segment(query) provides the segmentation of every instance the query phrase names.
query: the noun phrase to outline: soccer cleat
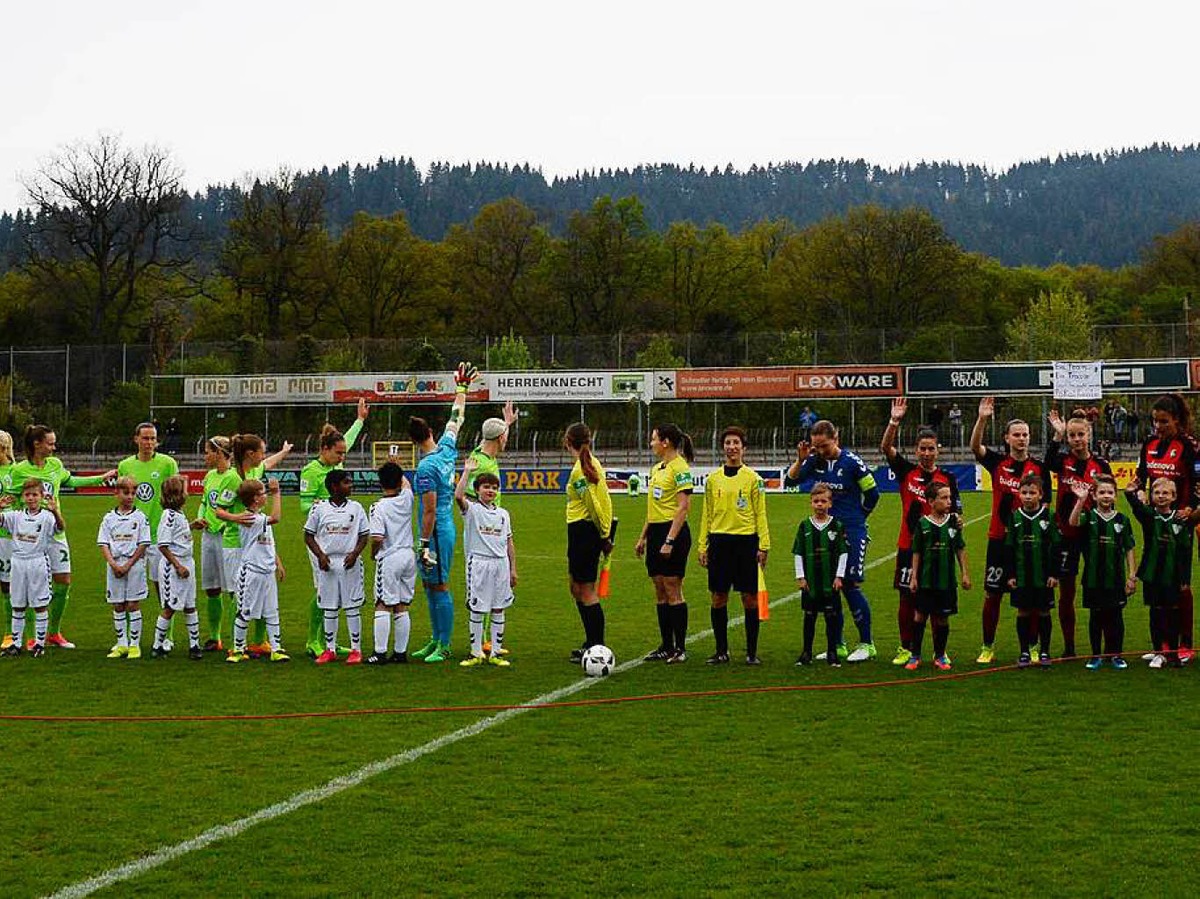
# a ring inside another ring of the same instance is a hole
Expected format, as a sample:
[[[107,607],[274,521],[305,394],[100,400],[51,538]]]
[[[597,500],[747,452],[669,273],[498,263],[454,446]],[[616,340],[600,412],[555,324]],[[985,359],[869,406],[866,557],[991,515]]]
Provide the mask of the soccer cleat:
[[[388,657],[389,664],[407,664],[409,660],[407,652],[397,652],[393,651]]]
[[[919,656],[913,655],[904,666],[905,670],[913,671],[918,670],[922,659]]]
[[[306,643],[305,650],[309,658],[314,659],[318,657],[324,650],[323,645],[319,642]]]
[[[425,656],[424,659],[425,663],[435,664],[447,661],[451,658],[451,653],[449,647],[439,643],[435,651]]]
[[[687,659],[686,652],[682,650],[676,650],[669,655],[666,660],[666,664],[677,664],[686,662]]]
[[[502,657],[506,657],[510,654],[510,650],[506,647],[502,647],[494,653],[490,653],[488,654]]]
[[[897,651],[896,655],[891,663],[896,666],[902,666],[906,664],[912,655],[911,651],[900,646]]]
[[[499,667],[511,667],[511,663],[506,659],[497,654],[488,656],[488,664]]]
[[[726,664],[729,664],[730,660],[728,653],[722,653],[718,652],[707,658],[705,664],[711,666]]]
[[[118,644],[113,646],[106,657],[111,659],[124,658],[128,653],[128,647]]]
[[[153,646],[151,652],[151,656],[154,658],[165,658],[170,654],[160,646]]]
[[[846,656],[845,660],[850,663],[860,663],[876,657],[877,653],[874,643],[864,643],[860,642],[853,651]]]
[[[205,642],[203,646],[203,652],[209,652],[222,651],[224,648],[222,643],[219,639],[211,638]]]
[[[22,651],[21,647],[13,641],[10,645],[0,650],[0,655],[7,657],[18,657]]]
[[[315,662],[318,665],[324,665],[336,661],[337,657],[336,652],[326,649],[316,657]]]
[[[1053,664],[1051,655],[1047,652],[1041,652],[1039,655],[1039,663],[1042,668],[1050,668]]]
[[[364,663],[368,665],[375,666],[386,665],[389,661],[388,655],[385,653],[374,652],[364,659]]]
[[[835,668],[840,669],[842,666],[841,662],[836,661],[829,662],[828,665],[829,668]]]
[[[1099,670],[1103,665],[1103,660],[1100,656],[1095,656],[1085,663],[1085,668],[1092,671]]]
[[[173,649],[173,641],[168,638],[163,641],[163,649],[169,654]]]
[[[801,667],[811,665],[813,661],[812,653],[808,652],[803,652],[797,659],[795,663],[795,667]]]
[[[425,645],[409,654],[415,659],[422,660],[435,651],[439,648],[439,642],[432,637]]]
[[[977,658],[977,664],[993,664],[995,661],[995,652],[993,646],[984,643]]]
[[[290,655],[281,648],[280,649],[272,651],[269,658],[272,663],[284,663],[290,661]]]
[[[198,646],[189,648],[188,657],[190,660],[197,661],[201,661],[204,657],[204,653],[202,648]]]
[[[36,643],[30,653],[31,657],[36,658],[44,657],[45,651],[45,645]]]
[[[352,649],[348,655],[345,662],[346,665],[360,665],[363,661],[363,657],[361,651],[357,649]]]
[[[668,661],[672,653],[663,646],[662,645],[644,656],[643,661]]]
[[[31,651],[36,644],[36,639],[31,637],[27,639],[25,643],[25,647],[26,651]]]
[[[1194,650],[1190,647],[1181,647],[1178,651],[1178,657],[1181,664],[1188,664],[1194,659]]]
[[[837,654],[839,661],[847,661],[849,653],[845,643],[839,643],[838,645]],[[815,658],[819,661],[827,661],[827,652],[820,652]]]
[[[942,671],[948,671],[952,669],[952,664],[947,655],[943,654],[943,655],[935,657],[933,661],[935,668]]]
[[[231,650],[227,655],[225,659],[226,663],[235,664],[248,660],[248,656],[246,653],[235,650]]]
[[[135,645],[128,647],[125,657],[128,660],[136,660],[142,658],[142,651],[140,645]]]
[[[1032,663],[1032,657],[1028,651],[1021,652],[1017,662],[1017,668],[1028,668]]]
[[[569,661],[574,664],[578,664],[582,662],[584,652],[584,648],[575,648],[577,649],[572,649],[569,655]]]
[[[745,663],[748,666],[761,666],[762,663],[760,658],[756,656],[747,656]]]
[[[47,637],[47,644],[62,649],[75,649],[76,645],[68,640],[60,633],[54,633]]]
[[[1164,667],[1166,663],[1166,659],[1164,655],[1160,653],[1152,654],[1148,667],[1154,669],[1160,669]]]
[[[460,667],[468,668],[475,667],[482,665],[487,661],[486,657],[482,655],[472,655],[458,663]]]
[[[3,636],[3,639],[0,643],[0,651],[6,650],[15,643],[12,633],[8,633]]]
[[[1129,667],[1128,662],[1123,658],[1119,656],[1113,658],[1111,663],[1113,668],[1119,670],[1124,670]]]
[[[1141,660],[1147,662],[1152,661],[1157,653],[1153,652],[1144,653],[1141,657]]]
[[[272,651],[269,643],[262,643],[258,644],[253,644],[247,647],[247,654],[253,659],[268,657]]]

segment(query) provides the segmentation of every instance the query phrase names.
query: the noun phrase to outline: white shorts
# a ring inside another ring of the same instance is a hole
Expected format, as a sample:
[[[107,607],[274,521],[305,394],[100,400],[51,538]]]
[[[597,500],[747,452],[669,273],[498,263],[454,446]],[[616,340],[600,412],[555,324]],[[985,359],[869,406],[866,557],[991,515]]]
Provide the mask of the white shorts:
[[[48,605],[50,598],[50,563],[46,556],[41,555],[32,558],[12,557],[10,599],[13,609],[40,608]]]
[[[71,574],[71,562],[69,546],[65,538],[56,538],[48,552],[52,575]]]
[[[160,563],[163,558],[158,546],[152,543],[148,548],[144,556],[147,571],[150,583],[159,583],[160,575]]]
[[[467,608],[476,613],[486,613],[494,609],[504,609],[511,605],[514,597],[510,582],[510,566],[507,558],[482,557],[467,556]]]
[[[189,573],[187,578],[181,577],[174,567],[164,559],[161,559],[157,582],[159,586],[162,606],[177,612],[187,609],[194,609],[196,604],[196,580],[193,560],[189,559],[180,560]]]
[[[396,550],[385,558],[376,561],[375,567],[374,590],[375,601],[387,606],[410,605],[414,597],[417,572],[415,554],[411,547]]]
[[[204,590],[216,590],[224,592],[229,589],[224,567],[223,542],[223,533],[214,533],[206,530],[201,533],[201,585]]]
[[[248,620],[273,618],[278,616],[278,592],[274,571],[264,572],[240,565],[235,592],[238,598],[238,608],[243,617]]]
[[[238,597],[238,581],[241,564],[242,549],[238,548],[222,547],[222,564],[226,588],[234,597],[236,601]]]
[[[106,564],[105,568],[107,577],[106,598],[108,603],[113,604],[129,602],[140,602],[146,600],[148,596],[148,587],[145,569],[146,564],[144,557],[131,567],[124,577],[118,578],[114,575],[111,567]],[[57,547],[52,547],[50,551],[52,557]]]
[[[0,539],[0,582],[10,583],[11,561],[13,548],[11,537],[4,537]]]
[[[343,566],[345,556],[330,556],[330,571],[316,570],[318,605],[323,610],[351,609],[361,607],[364,602],[364,567],[360,556],[353,568],[347,570]]]

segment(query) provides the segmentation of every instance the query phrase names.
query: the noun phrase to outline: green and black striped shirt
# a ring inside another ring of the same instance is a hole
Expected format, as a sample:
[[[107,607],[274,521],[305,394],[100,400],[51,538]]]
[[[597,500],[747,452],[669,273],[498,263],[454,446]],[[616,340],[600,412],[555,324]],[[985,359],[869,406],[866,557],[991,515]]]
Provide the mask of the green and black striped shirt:
[[[1048,578],[1060,576],[1058,549],[1061,538],[1048,507],[1044,505],[1032,515],[1021,508],[1014,510],[1008,526],[1005,540],[1007,578],[1016,578],[1016,589],[1046,589]]]
[[[1081,514],[1079,524],[1082,554],[1084,561],[1082,585],[1085,589],[1123,592],[1128,574],[1125,563],[1127,552],[1136,546],[1131,523],[1123,513],[1115,511],[1107,518],[1096,509],[1090,509]]]
[[[848,554],[848,545],[844,525],[831,516],[824,525],[818,525],[809,517],[800,523],[794,540],[792,552],[802,563],[803,575],[807,582],[809,595],[816,600],[824,600],[834,595],[833,578],[840,576],[838,570],[840,560]],[[802,569],[797,565],[797,578]]]
[[[955,592],[957,587],[956,566],[957,552],[965,548],[965,542],[956,516],[948,515],[941,523],[937,523],[929,516],[922,516],[913,532],[912,553],[920,556],[920,567],[916,574],[917,588],[945,592]]]
[[[1177,518],[1173,510],[1164,515],[1143,503],[1134,493],[1126,491],[1126,496],[1133,512],[1143,530],[1143,550],[1136,576],[1145,584],[1162,587],[1178,587],[1189,582],[1190,577],[1192,528],[1188,521]]]

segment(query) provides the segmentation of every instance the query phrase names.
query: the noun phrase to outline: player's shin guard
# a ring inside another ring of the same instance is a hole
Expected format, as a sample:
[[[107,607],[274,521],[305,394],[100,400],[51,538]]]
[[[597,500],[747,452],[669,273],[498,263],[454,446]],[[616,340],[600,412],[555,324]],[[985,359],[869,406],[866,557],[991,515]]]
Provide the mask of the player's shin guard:
[[[1002,594],[996,593],[985,594],[982,612],[982,643],[987,646],[992,646],[995,640],[999,622],[1002,599]],[[1028,650],[1028,643],[1021,648],[1023,652]]]
[[[933,636],[933,647],[935,657],[941,657],[946,654],[950,630],[948,622],[940,623],[935,621],[932,626]]]
[[[118,646],[124,647],[128,647],[128,626],[127,613],[123,611],[112,611],[114,629]]]
[[[923,641],[926,628],[926,620],[914,621],[913,627],[911,651],[914,658],[921,658]]]
[[[155,632],[152,645],[154,649],[160,649],[167,636],[170,620],[161,615],[156,618],[155,625]]]
[[[760,629],[760,622],[758,609],[756,605],[755,607],[745,609],[745,620],[747,655],[748,658],[756,658]]]
[[[1064,577],[1059,583],[1058,616],[1064,644],[1063,655],[1069,657],[1074,657],[1075,653],[1076,615],[1075,603],[1077,583],[1074,577]]]
[[[669,652],[673,646],[673,641],[670,606],[664,603],[657,603],[656,610],[660,634],[660,645],[663,650]]]
[[[271,647],[272,652],[278,652],[281,648],[281,637],[280,620],[277,613],[264,621],[268,641]]]
[[[503,647],[504,636],[506,620],[506,614],[504,610],[495,610],[490,614],[491,621],[490,634],[492,646],[491,652],[493,656],[499,656]]]
[[[852,617],[859,633],[860,641],[867,644],[872,642],[871,612],[868,600],[863,593],[859,584],[851,582],[844,590],[847,602],[850,608]]]
[[[817,612],[813,611],[805,611],[803,621],[803,647],[802,651],[804,655],[811,656],[814,642]]]
[[[246,651],[247,634],[249,623],[240,610],[236,613],[232,628],[233,648],[234,652],[240,654]]]
[[[337,610],[323,610],[323,637],[326,650],[332,652],[336,652],[336,643],[338,627],[338,615]]]
[[[217,596],[208,596],[206,604],[206,621],[210,635],[210,639],[220,642],[222,641],[222,633],[223,605],[222,597],[219,593]]]
[[[70,584],[52,582],[51,599],[49,607],[49,633],[57,634],[61,633],[61,624],[70,596]]]
[[[379,655],[387,655],[391,624],[391,613],[385,610],[377,610],[374,613],[373,633],[374,641],[374,654]]]
[[[605,615],[601,604],[597,602],[584,607],[585,642],[588,647],[595,645],[605,645]]]
[[[449,647],[452,641],[454,617],[453,595],[448,588],[440,594],[438,602],[439,608],[442,634],[440,641],[443,646]]]
[[[346,622],[352,651],[361,651],[362,625],[361,608],[352,608],[345,611]]]
[[[671,610],[673,642],[675,651],[680,653],[685,651],[688,622],[688,603],[684,602],[667,607]]]
[[[1092,656],[1100,656],[1102,653],[1102,644],[1104,627],[1103,624],[1103,618],[1106,614],[1108,610],[1096,609],[1092,609],[1089,616],[1088,628],[1090,647]]]
[[[824,616],[827,642],[827,664],[832,666],[840,663],[837,650],[841,640],[841,632],[836,615],[832,612],[825,612]]]
[[[143,623],[143,613],[139,610],[128,612],[129,626],[129,646],[136,646],[140,645],[142,635]]]
[[[311,598],[309,610],[309,618],[306,645],[316,645],[322,642],[324,624],[324,617],[323,612],[318,604],[318,598],[315,592]]]
[[[199,616],[197,610],[193,609],[186,609],[184,617],[187,631],[190,648],[195,649],[200,647],[200,635]]]
[[[41,646],[45,645],[48,630],[49,614],[48,610],[46,608],[35,610],[35,641],[36,645]]]
[[[1053,629],[1053,620],[1049,614],[1042,614],[1038,619],[1037,626],[1041,653],[1047,655],[1050,653],[1050,649]]]
[[[1180,633],[1179,639],[1180,645],[1186,648],[1191,648],[1193,644],[1194,610],[1194,598],[1191,585],[1181,587],[1179,603]]]
[[[710,611],[710,620],[714,634],[716,654],[723,655],[728,655],[728,610],[726,606],[712,607]]]
[[[470,646],[470,654],[477,657],[483,655],[482,649],[484,625],[484,614],[471,610],[468,619]]]
[[[394,652],[406,654],[411,632],[411,617],[406,607],[393,614],[393,628]]]
[[[26,611],[23,609],[12,609],[10,613],[11,630],[14,640],[14,646],[19,648],[23,646],[23,641],[26,617]]]
[[[901,647],[911,651],[911,644],[915,610],[915,606],[911,592],[907,590],[900,590],[897,617]]]
[[[1028,616],[1023,614],[1018,614],[1016,621],[1016,629],[1021,653],[1025,654],[1030,651],[1031,637],[1030,624],[1030,620]]]

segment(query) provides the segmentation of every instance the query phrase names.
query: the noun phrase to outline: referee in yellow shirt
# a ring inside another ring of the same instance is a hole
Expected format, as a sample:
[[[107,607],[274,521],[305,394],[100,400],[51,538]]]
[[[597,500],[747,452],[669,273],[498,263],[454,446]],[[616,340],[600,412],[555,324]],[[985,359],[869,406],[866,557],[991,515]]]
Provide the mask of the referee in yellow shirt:
[[[583,646],[571,652],[571,661],[580,661],[587,647],[605,644],[605,617],[596,589],[601,557],[612,552],[613,509],[604,469],[591,451],[592,433],[586,424],[579,422],[569,426],[564,435],[564,445],[575,459],[566,487],[567,503],[566,512],[570,590],[584,628],[585,637]]]
[[[724,466],[708,475],[704,485],[704,499],[699,540],[699,564],[708,570],[708,584],[711,595],[711,620],[716,642],[716,652],[706,660],[709,665],[727,664],[730,660],[728,645],[728,600],[731,589],[740,592],[744,609],[746,636],[746,665],[760,665],[757,651],[760,623],[758,609],[758,568],[765,565],[770,544],[764,485],[758,474],[743,464],[747,436],[741,427],[729,426],[722,433]]]

